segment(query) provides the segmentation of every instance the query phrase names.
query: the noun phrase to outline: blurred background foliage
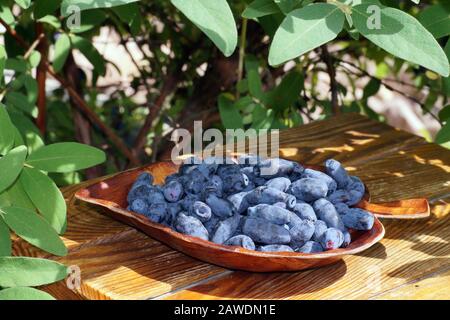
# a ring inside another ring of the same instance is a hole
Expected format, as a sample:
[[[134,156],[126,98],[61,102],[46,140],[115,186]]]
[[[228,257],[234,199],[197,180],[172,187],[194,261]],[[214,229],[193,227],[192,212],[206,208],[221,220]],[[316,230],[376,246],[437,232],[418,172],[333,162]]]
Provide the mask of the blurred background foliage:
[[[449,104],[450,79],[414,63],[407,62],[388,53],[360,34],[347,13],[344,27],[334,40],[276,66],[269,66],[269,51],[274,35],[287,15],[294,10],[319,1],[305,0],[215,0],[208,2],[217,8],[218,21],[226,26],[227,11],[219,8],[228,2],[237,30],[225,29],[225,44],[206,28],[192,22],[198,19],[182,1],[145,0],[139,1],[111,0],[112,8],[103,8],[105,1],[43,0],[2,0],[0,7],[2,41],[4,48],[0,46],[0,68],[5,76],[0,85],[0,100],[6,105],[12,121],[19,130],[31,153],[46,143],[76,141],[102,148],[108,155],[106,164],[77,173],[51,174],[58,185],[72,184],[80,180],[122,170],[128,167],[168,157],[172,146],[169,140],[172,130],[180,127],[193,130],[193,120],[203,120],[203,128],[290,128],[345,112],[357,112],[404,128],[447,146],[450,139],[450,108]],[[432,34],[450,57],[450,6],[447,0],[412,1],[384,0],[383,4],[404,11],[417,18]],[[82,4],[79,22],[70,12],[72,3]],[[367,1],[355,0],[353,5]],[[411,44],[417,39],[411,34]],[[350,6],[351,1],[340,1]]]

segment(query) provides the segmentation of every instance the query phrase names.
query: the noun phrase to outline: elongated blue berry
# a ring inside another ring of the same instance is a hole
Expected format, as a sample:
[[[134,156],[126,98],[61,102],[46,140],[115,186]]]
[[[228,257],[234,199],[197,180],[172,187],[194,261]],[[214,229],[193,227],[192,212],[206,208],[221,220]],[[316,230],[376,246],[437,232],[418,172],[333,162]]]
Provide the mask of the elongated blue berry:
[[[255,250],[255,244],[251,238],[245,235],[237,235],[228,239],[224,244],[226,245],[235,246],[239,246],[249,250]]]
[[[295,251],[289,246],[285,245],[272,244],[272,245],[259,246],[257,249],[262,252],[291,252]]]
[[[177,218],[174,224],[175,227],[178,232],[203,239],[204,240],[208,240],[209,237],[208,232],[201,222],[201,221],[196,218],[192,216],[189,216],[184,213],[180,213]]]
[[[242,229],[243,233],[253,239],[253,241],[266,244],[287,244],[291,242],[291,237],[288,230],[283,227],[266,221],[261,219],[247,218],[244,223]]]

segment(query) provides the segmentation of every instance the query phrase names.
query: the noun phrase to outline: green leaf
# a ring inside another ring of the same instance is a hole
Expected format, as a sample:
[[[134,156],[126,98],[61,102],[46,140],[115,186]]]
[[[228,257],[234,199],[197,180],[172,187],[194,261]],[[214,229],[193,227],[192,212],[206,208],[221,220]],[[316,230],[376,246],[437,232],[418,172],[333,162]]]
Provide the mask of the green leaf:
[[[380,8],[380,29],[368,29],[368,20],[371,15],[368,11],[368,5],[359,5],[352,8],[353,14],[353,18],[355,26],[360,33],[372,42],[386,51],[407,61],[421,65],[444,76],[448,76],[450,71],[449,62],[443,50],[431,34],[412,16],[400,10],[387,7]]]
[[[41,60],[41,54],[37,51],[33,51],[28,59],[28,60],[30,64],[31,68],[36,68],[39,64]]]
[[[7,4],[3,5],[0,5],[0,17],[6,24],[10,25],[14,24],[15,18],[14,20],[14,16],[11,10],[8,6]]]
[[[297,71],[293,71],[284,76],[284,77],[279,85],[277,86],[272,95],[271,104],[277,111],[283,110],[293,105],[299,98],[300,93],[303,88],[304,80],[302,73]]]
[[[56,282],[64,279],[67,275],[67,267],[57,262],[45,259],[24,257],[0,257],[0,287],[14,287],[39,286]]]
[[[303,0],[273,0],[276,4],[281,10],[284,14],[288,14],[289,13],[299,5],[302,1]]]
[[[35,19],[39,19],[47,15],[54,14],[61,2],[61,0],[34,0],[34,15]]]
[[[37,209],[35,207],[26,193],[22,185],[18,179],[16,182],[10,186],[10,187],[0,194],[0,207],[9,207],[13,206],[18,207],[29,209],[33,211]]]
[[[48,24],[49,25],[57,29],[60,28],[61,28],[61,24],[58,18],[52,15],[47,15],[43,17],[37,20],[37,21]]]
[[[423,25],[427,29],[432,33],[435,38],[439,38],[444,37],[450,34],[450,3],[441,3],[426,7],[419,15],[418,19]]]
[[[15,300],[13,301],[22,300],[56,300],[51,295],[43,291],[37,289],[26,287],[17,287],[13,288],[9,288],[0,290],[0,300]]]
[[[63,67],[70,52],[71,46],[70,38],[67,34],[63,33],[58,38],[55,44],[54,56],[53,61],[53,67],[55,71],[56,72],[57,72],[61,71]]]
[[[11,121],[7,111],[4,105],[0,103],[0,155],[4,155],[13,147],[14,143],[14,127]]]
[[[35,151],[44,146],[44,143],[39,130],[31,120],[27,117],[25,117],[21,114],[16,112],[10,112],[10,116],[13,123],[19,130],[29,150],[30,155]]]
[[[15,0],[15,1],[18,5],[24,9],[25,9],[29,8],[31,4],[31,0]]]
[[[248,5],[242,14],[242,17],[250,19],[253,18],[263,17],[264,16],[279,12],[279,8],[278,7],[274,2],[273,0],[255,0]]]
[[[21,134],[17,128],[15,126],[14,128],[14,146],[18,146],[25,145],[25,143]]]
[[[439,115],[439,119],[442,121],[449,121],[450,123],[450,105],[446,105],[441,111],[440,109]]]
[[[130,3],[140,1],[138,0],[63,0],[61,7],[61,13],[64,17],[69,15],[73,13],[73,11],[71,11],[71,7],[77,7],[81,11],[92,9],[101,8],[108,8],[123,5]]]
[[[3,45],[0,45],[0,76],[2,79],[4,75],[3,74],[5,67],[7,56],[6,50],[5,49]]]
[[[0,193],[12,185],[22,171],[23,167],[27,154],[27,148],[24,146],[20,146],[13,149],[7,153],[4,157],[0,158],[0,170],[1,174],[0,185]]]
[[[226,0],[191,0],[187,1],[183,0],[171,0],[171,3],[177,8],[192,22],[205,33],[222,52],[227,57],[233,53],[237,45],[237,38],[238,38],[236,26],[234,18],[230,8]]]
[[[262,88],[262,83],[258,72],[257,69],[253,69],[248,71],[248,76],[247,74],[248,80],[248,88],[251,95],[261,101],[264,101],[265,95]]]
[[[363,93],[363,100],[367,99],[372,96],[376,94],[379,90],[381,85],[381,82],[377,79],[372,78],[364,88]]]
[[[9,229],[0,216],[0,257],[5,256],[10,256],[12,252],[12,245],[10,233]]]
[[[28,64],[24,63],[23,59],[9,58],[6,61],[5,65],[5,69],[23,73],[27,71],[27,65]]]
[[[66,223],[66,215],[67,207],[63,195],[54,182],[47,176],[38,170],[33,168],[24,168],[24,169],[19,179],[27,194],[33,203],[42,215],[53,228],[60,234],[61,234]]]
[[[269,57],[269,64],[273,66],[278,65],[297,57],[315,48],[336,38],[344,26],[345,16],[343,12],[336,6],[328,3],[314,3],[303,8],[297,9],[288,14],[276,32],[270,48]]]
[[[101,9],[96,9],[98,10],[91,10],[82,12],[80,18],[80,22],[81,22],[79,26],[74,26],[70,27],[70,31],[74,33],[82,33],[90,30],[97,26],[102,24],[106,19],[107,17],[105,12]]]
[[[253,121],[251,128],[257,129],[270,129],[274,120],[274,113],[272,109],[267,109],[265,108],[261,105],[256,105],[256,106],[252,113]]]
[[[41,170],[49,172],[58,172],[60,173],[71,172],[91,167],[102,163],[106,160],[106,156],[104,152],[96,148],[87,145],[70,142],[65,143],[58,143],[46,146],[41,148],[32,154],[27,160],[27,164]]]
[[[6,97],[8,103],[12,105],[19,110],[20,110],[33,117],[36,118],[38,113],[37,107],[29,102],[27,96],[19,92],[9,92]]]
[[[27,91],[27,100],[30,104],[34,105],[36,103],[38,96],[38,86],[37,82],[33,77],[28,74],[21,75],[24,85]]]
[[[436,137],[435,141],[439,144],[443,144],[450,141],[450,121],[447,121],[445,125],[441,128]]]
[[[73,47],[77,49],[91,62],[98,74],[104,75],[106,71],[105,62],[103,58],[97,50],[90,41],[82,37],[75,35],[70,35],[71,42]]]
[[[54,255],[63,256],[67,254],[67,249],[62,241],[56,232],[47,221],[35,212],[28,209],[16,207],[6,207],[1,209],[3,212],[4,220],[9,227],[11,229],[20,237],[35,246]]]
[[[138,4],[134,3],[130,4],[113,8],[112,10],[119,18],[123,22],[127,24],[130,28],[132,35],[138,35],[142,21],[142,19]]]
[[[224,94],[221,94],[218,99],[218,106],[221,118],[223,124],[226,129],[239,129],[243,128],[243,122],[242,117],[231,99]]]

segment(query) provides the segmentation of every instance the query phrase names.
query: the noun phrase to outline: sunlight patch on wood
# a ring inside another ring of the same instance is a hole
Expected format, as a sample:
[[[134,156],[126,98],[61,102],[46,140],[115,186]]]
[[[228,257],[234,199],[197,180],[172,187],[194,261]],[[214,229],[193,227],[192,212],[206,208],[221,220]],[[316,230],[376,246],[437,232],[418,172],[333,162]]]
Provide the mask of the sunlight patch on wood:
[[[331,147],[317,148],[312,151],[313,155],[315,153],[336,152],[351,152],[355,150],[353,147],[347,144],[344,144],[346,145],[335,147]]]

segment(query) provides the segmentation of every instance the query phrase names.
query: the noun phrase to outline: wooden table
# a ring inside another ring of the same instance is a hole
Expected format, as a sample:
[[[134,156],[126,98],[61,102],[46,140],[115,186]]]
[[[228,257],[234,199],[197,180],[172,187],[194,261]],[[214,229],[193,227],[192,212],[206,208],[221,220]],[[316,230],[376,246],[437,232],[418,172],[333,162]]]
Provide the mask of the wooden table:
[[[333,157],[343,162],[352,173],[361,177],[370,188],[374,201],[387,201],[404,198],[428,197],[432,205],[432,217],[426,220],[409,221],[405,220],[385,220],[386,236],[381,242],[361,254],[346,257],[343,261],[324,268],[292,273],[273,273],[261,274],[228,270],[193,259],[166,246],[127,226],[112,220],[101,214],[101,209],[73,200],[73,194],[81,185],[68,187],[64,190],[68,203],[68,229],[63,238],[69,249],[68,256],[61,258],[50,257],[18,240],[14,244],[15,252],[32,256],[45,256],[70,266],[75,265],[81,269],[81,287],[73,292],[62,282],[45,287],[46,291],[61,299],[280,299],[450,299],[450,151],[425,141],[421,138],[355,114],[346,114],[339,117],[317,122],[281,133],[281,155],[301,162],[320,163],[325,159]],[[93,182],[87,181],[82,186]]]

